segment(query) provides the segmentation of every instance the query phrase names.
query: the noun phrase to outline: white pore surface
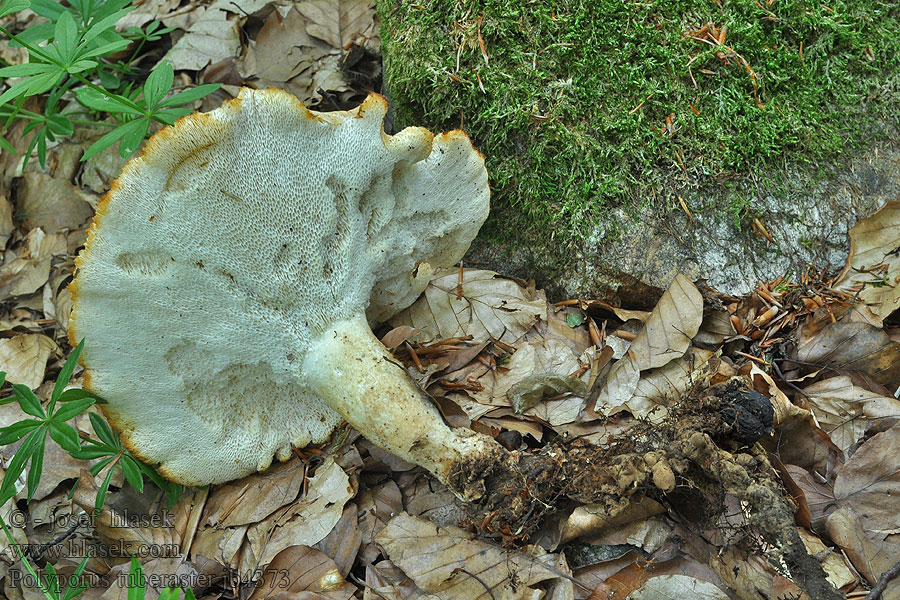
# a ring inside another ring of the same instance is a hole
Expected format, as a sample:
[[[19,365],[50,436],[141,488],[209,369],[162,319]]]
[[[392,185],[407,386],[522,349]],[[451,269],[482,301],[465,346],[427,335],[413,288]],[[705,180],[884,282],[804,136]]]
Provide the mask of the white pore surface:
[[[110,403],[103,409],[133,451],[173,480],[194,485],[227,481],[269,466],[273,455],[286,460],[292,445],[300,447],[326,439],[341,418],[307,389],[301,368],[310,337],[337,321],[363,313],[377,281],[380,314],[391,314],[407,306],[425,285],[414,277],[421,260],[448,266],[459,259],[487,215],[488,189],[483,160],[460,131],[438,136],[431,151],[431,134],[414,127],[391,138],[380,131],[387,104],[372,95],[358,111],[315,115],[282,90],[244,90],[237,100],[207,114],[190,116],[152,138],[142,157],[130,161],[99,211],[92,236],[79,262],[70,338],[86,340],[83,358],[91,388]]]

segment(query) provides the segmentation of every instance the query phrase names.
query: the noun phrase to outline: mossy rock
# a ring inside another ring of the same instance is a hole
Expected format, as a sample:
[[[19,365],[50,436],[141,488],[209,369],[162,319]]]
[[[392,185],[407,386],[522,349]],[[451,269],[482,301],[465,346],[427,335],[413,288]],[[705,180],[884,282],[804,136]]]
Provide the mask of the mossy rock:
[[[757,281],[813,265],[835,268],[844,262],[847,228],[898,194],[898,154],[890,149],[900,130],[900,6],[888,1],[726,0],[598,0],[587,2],[497,0],[417,3],[379,0],[386,88],[395,110],[395,128],[416,124],[439,130],[462,127],[485,154],[493,188],[492,215],[470,255],[512,274],[536,279],[554,295],[614,295],[617,289],[648,300],[680,270],[726,291],[743,292]]]

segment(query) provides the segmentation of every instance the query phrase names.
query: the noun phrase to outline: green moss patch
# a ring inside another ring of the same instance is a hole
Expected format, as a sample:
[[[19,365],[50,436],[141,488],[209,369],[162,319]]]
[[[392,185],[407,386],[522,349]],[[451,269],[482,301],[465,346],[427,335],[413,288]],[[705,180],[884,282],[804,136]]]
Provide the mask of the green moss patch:
[[[486,156],[494,190],[495,233],[509,230],[507,226],[550,227],[562,238],[585,236],[608,208],[644,202],[673,202],[701,186],[723,184],[749,173],[759,174],[788,160],[813,164],[837,158],[896,125],[900,104],[900,6],[891,0],[598,0],[587,2],[499,0],[415,3],[380,0],[386,84],[397,113],[397,128],[415,123],[439,130],[463,126]]]

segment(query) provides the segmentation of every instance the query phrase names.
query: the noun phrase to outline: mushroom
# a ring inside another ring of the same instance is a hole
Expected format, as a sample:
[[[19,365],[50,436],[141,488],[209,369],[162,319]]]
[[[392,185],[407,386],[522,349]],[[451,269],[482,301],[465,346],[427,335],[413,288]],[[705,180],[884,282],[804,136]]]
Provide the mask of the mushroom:
[[[85,387],[108,400],[102,409],[128,449],[176,483],[198,485],[228,481],[268,467],[274,456],[286,461],[294,448],[326,440],[343,418],[376,445],[425,468],[463,499],[477,499],[483,492],[487,465],[504,451],[493,439],[464,428],[450,428],[430,401],[372,333],[366,315],[380,321],[409,305],[424,288],[433,269],[458,262],[488,214],[489,188],[483,158],[461,130],[437,135],[413,126],[391,136],[382,131],[387,102],[373,93],[355,111],[314,113],[285,91],[243,89],[237,98],[208,113],[190,115],[153,136],[140,157],[129,162],[100,203],[70,288],[75,302],[68,333],[71,341],[84,340]]]

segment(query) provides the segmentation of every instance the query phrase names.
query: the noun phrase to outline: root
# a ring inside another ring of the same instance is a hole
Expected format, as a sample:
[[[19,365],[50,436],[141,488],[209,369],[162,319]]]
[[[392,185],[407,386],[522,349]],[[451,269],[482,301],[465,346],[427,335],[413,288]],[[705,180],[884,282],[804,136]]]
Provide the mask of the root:
[[[710,495],[730,494],[748,505],[749,523],[771,547],[775,568],[786,569],[796,584],[812,598],[819,600],[837,600],[845,597],[830,585],[819,562],[807,552],[794,523],[794,505],[783,492],[763,449],[757,443],[735,454],[721,448],[714,439],[727,446],[721,435],[734,429],[734,421],[723,422],[723,409],[712,420],[709,415],[683,415],[675,422],[620,440],[606,447],[597,447],[583,442],[550,445],[539,452],[508,452],[487,469],[481,464],[485,493],[470,520],[470,527],[482,535],[497,537],[510,546],[525,541],[546,516],[573,504],[591,504],[604,509],[607,517],[612,518],[623,512],[633,501],[645,496],[663,501],[678,485],[716,491]]]

